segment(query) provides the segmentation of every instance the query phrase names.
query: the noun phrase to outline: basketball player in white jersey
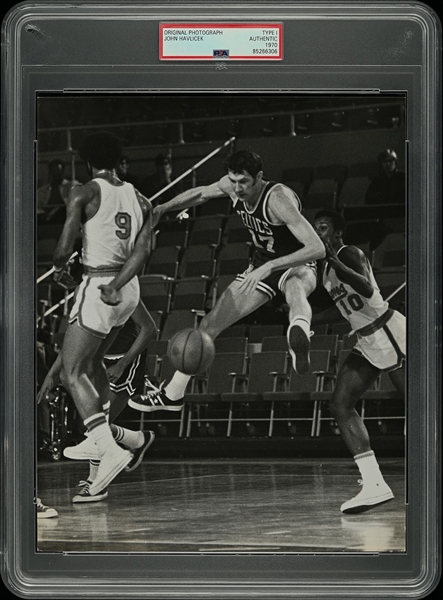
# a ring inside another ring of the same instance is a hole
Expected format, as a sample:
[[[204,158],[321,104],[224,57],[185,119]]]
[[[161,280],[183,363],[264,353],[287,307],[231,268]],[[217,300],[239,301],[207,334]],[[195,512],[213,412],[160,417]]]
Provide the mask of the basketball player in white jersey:
[[[359,494],[341,506],[341,511],[345,513],[362,512],[392,499],[394,495],[382,476],[374,453],[371,448],[368,432],[362,419],[355,409],[356,404],[363,394],[373,383],[382,371],[388,371],[392,381],[397,389],[404,395],[405,385],[406,324],[404,315],[390,308],[380,293],[369,262],[364,253],[357,246],[344,246],[343,239],[346,224],[339,212],[323,209],[316,214],[314,224],[316,232],[325,244],[327,256],[323,269],[323,284],[335,303],[333,308],[313,316],[313,324],[333,322],[338,312],[348,320],[357,336],[357,341],[351,353],[340,368],[330,403],[330,409],[345,442],[353,456],[362,476],[362,488]]]
[[[251,234],[254,245],[254,253],[249,268],[235,279],[218,300],[215,306],[202,320],[199,327],[214,339],[224,330],[242,318],[250,314],[275,296],[279,296],[288,303],[290,324],[287,332],[288,344],[294,367],[300,373],[309,372],[310,326],[312,312],[307,298],[316,286],[316,260],[325,257],[324,246],[307,220],[301,215],[301,203],[295,192],[283,184],[264,180],[261,158],[251,151],[239,151],[230,156],[226,164],[227,174],[214,184],[189,190],[166,203],[160,205],[154,210],[159,218],[166,211],[183,209],[228,195],[232,200],[234,208]],[[144,412],[163,410],[180,411],[183,406],[183,398],[190,376],[177,371],[165,387],[142,396],[135,396],[128,402],[131,407]]]
[[[131,184],[120,181],[115,171],[122,149],[121,141],[111,133],[101,132],[87,136],[78,152],[88,167],[92,180],[71,190],[67,205],[67,216],[62,233],[54,254],[54,280],[62,279],[64,269],[72,253],[76,237],[81,227],[83,245],[82,258],[84,274],[82,282],[77,289],[62,349],[61,381],[73,399],[80,416],[98,448],[100,463],[96,476],[89,488],[90,496],[98,495],[131,461],[133,453],[120,447],[114,439],[106,415],[109,407],[102,405],[102,399],[107,397],[109,382],[103,359],[121,327],[133,313],[139,302],[139,284],[137,275],[150,253],[152,210],[150,203]]]

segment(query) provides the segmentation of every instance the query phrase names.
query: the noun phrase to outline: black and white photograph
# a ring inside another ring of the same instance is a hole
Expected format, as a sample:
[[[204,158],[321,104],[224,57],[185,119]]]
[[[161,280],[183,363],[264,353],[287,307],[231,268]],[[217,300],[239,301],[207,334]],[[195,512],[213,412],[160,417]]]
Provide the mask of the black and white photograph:
[[[405,553],[407,549],[407,437],[408,397],[406,384],[408,159],[404,93],[217,93],[38,94],[36,99],[35,264],[36,370],[35,435],[34,441],[36,505],[35,550],[40,553],[358,553]]]

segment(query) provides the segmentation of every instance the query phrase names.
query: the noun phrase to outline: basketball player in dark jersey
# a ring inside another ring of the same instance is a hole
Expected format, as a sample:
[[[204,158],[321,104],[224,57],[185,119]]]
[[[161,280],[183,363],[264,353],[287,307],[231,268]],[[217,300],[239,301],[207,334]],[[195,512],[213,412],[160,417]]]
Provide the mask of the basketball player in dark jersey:
[[[255,249],[251,264],[245,272],[237,277],[222,295],[214,307],[202,320],[199,327],[214,339],[225,329],[257,309],[278,294],[282,294],[289,306],[288,344],[294,367],[298,373],[306,373],[309,369],[310,326],[312,313],[307,298],[316,286],[315,260],[325,257],[324,246],[312,227],[302,215],[300,201],[295,192],[283,184],[267,181],[263,177],[262,161],[258,155],[249,151],[237,151],[226,162],[227,175],[214,184],[189,190],[155,209],[156,221],[166,211],[183,209],[201,204],[210,200],[228,196],[232,199],[235,211],[239,214],[251,234]],[[165,387],[131,399],[128,405],[142,411],[164,410],[181,411],[183,406],[182,400],[190,376],[177,372]]]

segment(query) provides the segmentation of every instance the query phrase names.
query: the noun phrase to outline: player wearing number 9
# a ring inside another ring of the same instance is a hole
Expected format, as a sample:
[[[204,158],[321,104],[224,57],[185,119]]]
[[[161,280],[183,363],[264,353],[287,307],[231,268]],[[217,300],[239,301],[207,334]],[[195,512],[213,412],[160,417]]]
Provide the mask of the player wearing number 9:
[[[130,452],[121,448],[114,440],[106,418],[109,407],[102,404],[108,396],[109,383],[103,359],[119,330],[133,313],[139,302],[140,291],[137,275],[150,255],[152,208],[148,200],[129,183],[120,180],[115,172],[122,150],[121,141],[111,133],[103,131],[90,135],[83,140],[79,152],[92,178],[88,183],[72,188],[67,205],[67,216],[54,256],[54,280],[60,280],[80,229],[82,236],[84,277],[77,289],[63,344],[60,379],[74,400],[77,409],[98,449],[100,464],[96,477],[88,489],[91,496],[99,495],[117,474],[127,466],[132,457]]]
[[[364,253],[357,247],[344,245],[343,240],[346,225],[342,215],[336,211],[324,209],[315,214],[314,228],[325,245],[327,254],[323,270],[323,285],[335,303],[334,307],[313,316],[313,324],[329,323],[341,316],[348,320],[357,337],[355,346],[340,368],[330,403],[330,409],[344,440],[353,456],[362,476],[362,490],[358,495],[342,505],[341,510],[346,513],[362,512],[393,498],[393,493],[383,478],[370,443],[368,432],[362,419],[355,409],[356,404],[366,390],[372,385],[383,370],[388,371],[395,387],[405,396],[405,370],[406,328],[404,315],[390,308],[380,293],[369,262]]]

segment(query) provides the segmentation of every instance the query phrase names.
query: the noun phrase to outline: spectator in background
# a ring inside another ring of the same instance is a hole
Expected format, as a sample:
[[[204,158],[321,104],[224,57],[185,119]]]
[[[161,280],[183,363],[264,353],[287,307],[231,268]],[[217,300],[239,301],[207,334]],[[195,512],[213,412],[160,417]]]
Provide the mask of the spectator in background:
[[[139,185],[139,181],[137,177],[129,172],[130,168],[130,161],[127,155],[122,155],[116,169],[117,175],[122,181],[128,182],[138,189]]]
[[[65,177],[65,162],[61,159],[57,158],[49,161],[48,170],[49,182],[41,186],[37,190],[37,204],[38,224],[54,224],[63,223],[66,216],[66,204],[71,188],[75,185],[79,183],[75,180],[70,180]]]
[[[378,155],[379,174],[371,180],[365,196],[365,204],[405,204],[406,196],[406,179],[405,172],[399,170],[397,165],[398,161],[397,155],[395,151],[391,149],[386,149]]]
[[[156,157],[155,161],[156,171],[152,174],[146,177],[142,183],[142,187],[140,191],[149,199],[166,186],[173,180],[172,175],[172,165],[170,152],[169,154],[160,153]],[[153,206],[164,203],[172,199],[180,192],[180,188],[178,186],[174,186],[167,190],[160,196],[153,201]]]

